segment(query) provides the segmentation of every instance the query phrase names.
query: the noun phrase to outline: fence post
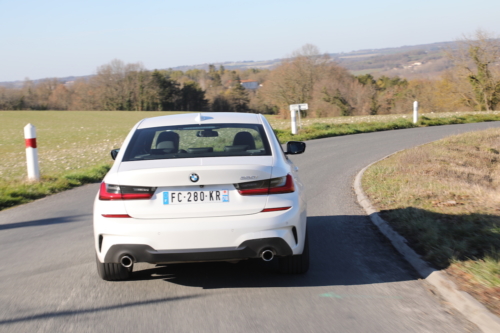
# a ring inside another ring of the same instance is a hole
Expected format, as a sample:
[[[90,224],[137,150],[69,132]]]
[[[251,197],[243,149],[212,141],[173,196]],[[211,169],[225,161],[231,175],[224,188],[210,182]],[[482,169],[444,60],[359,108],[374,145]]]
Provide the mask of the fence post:
[[[418,101],[414,101],[413,106],[413,122],[415,125],[418,121]]]
[[[31,124],[27,124],[24,128],[24,132],[26,151],[27,168],[28,174],[28,179],[32,181],[40,181],[40,172],[38,160],[37,144],[36,139],[36,128]]]

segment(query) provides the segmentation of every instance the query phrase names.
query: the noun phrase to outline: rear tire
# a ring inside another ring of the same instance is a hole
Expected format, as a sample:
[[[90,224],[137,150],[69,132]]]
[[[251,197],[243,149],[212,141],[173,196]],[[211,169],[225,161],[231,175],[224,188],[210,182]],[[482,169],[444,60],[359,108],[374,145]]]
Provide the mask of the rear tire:
[[[129,268],[124,267],[120,264],[114,263],[101,263],[96,254],[96,258],[97,270],[99,275],[103,280],[110,281],[121,281],[126,280],[130,278],[133,265]]]
[[[303,274],[307,272],[309,268],[309,247],[308,234],[306,233],[304,246],[303,253],[299,255],[295,255],[284,257],[279,258],[279,269],[281,273],[288,274]]]

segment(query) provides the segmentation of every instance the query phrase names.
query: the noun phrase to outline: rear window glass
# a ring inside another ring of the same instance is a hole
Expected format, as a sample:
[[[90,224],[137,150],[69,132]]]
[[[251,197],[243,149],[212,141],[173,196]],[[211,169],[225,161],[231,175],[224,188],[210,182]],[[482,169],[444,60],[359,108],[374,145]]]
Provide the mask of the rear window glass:
[[[208,125],[193,125],[171,126],[141,129],[135,132],[125,152],[123,161],[131,161],[161,159],[188,158],[232,156],[258,156],[271,155],[269,144],[262,125],[256,124],[212,124]]]

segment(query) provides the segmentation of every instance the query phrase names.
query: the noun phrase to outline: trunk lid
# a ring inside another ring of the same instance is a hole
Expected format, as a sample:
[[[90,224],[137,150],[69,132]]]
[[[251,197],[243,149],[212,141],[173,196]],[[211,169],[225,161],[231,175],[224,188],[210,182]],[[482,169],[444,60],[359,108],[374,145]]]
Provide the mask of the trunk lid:
[[[267,199],[267,195],[241,196],[232,184],[255,180],[270,179],[272,174],[272,156],[256,156],[252,157],[223,157],[174,160],[161,160],[122,162],[119,168],[118,177],[120,185],[158,187],[150,200],[125,200],[124,204],[128,214],[135,218],[161,219],[170,218],[188,218],[244,215],[257,213],[264,209]],[[196,174],[200,178],[195,183],[189,179],[192,174]],[[216,198],[216,194],[223,195],[226,200]],[[176,201],[182,197],[182,202]],[[201,201],[202,195],[206,200]]]

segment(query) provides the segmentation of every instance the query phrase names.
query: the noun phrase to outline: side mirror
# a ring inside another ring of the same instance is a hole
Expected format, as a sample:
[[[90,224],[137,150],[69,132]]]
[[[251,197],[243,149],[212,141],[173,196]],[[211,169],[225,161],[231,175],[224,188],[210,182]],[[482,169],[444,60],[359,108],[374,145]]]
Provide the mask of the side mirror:
[[[297,154],[301,154],[305,151],[306,147],[306,143],[297,141],[290,141],[288,142],[287,143],[287,152],[286,150],[285,154],[292,154],[294,155]]]
[[[112,149],[110,153],[113,160],[115,160],[120,150],[121,149]]]

